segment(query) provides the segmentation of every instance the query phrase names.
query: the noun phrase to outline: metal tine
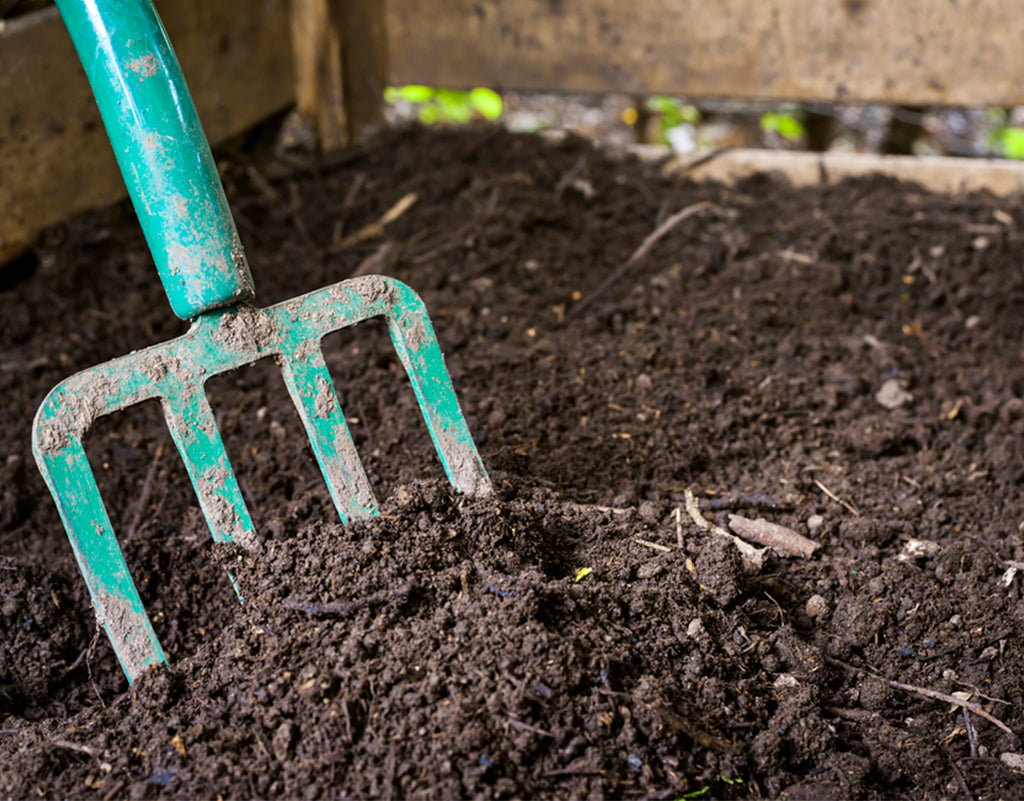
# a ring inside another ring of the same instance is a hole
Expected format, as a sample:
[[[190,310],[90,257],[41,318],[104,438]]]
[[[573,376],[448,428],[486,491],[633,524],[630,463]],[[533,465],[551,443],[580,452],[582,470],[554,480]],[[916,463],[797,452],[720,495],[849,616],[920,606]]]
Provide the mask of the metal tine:
[[[343,522],[372,517],[378,513],[378,506],[369,481],[363,468],[321,350],[306,343],[304,347],[281,356],[282,376],[298,412],[335,505]]]
[[[137,676],[147,667],[167,661],[146,610],[135,586],[115,534],[81,440],[69,435],[58,455],[48,458],[43,465],[43,476],[50,488],[59,487],[61,491],[52,493],[69,537],[78,565],[85,579],[99,622],[108,634],[123,669],[128,676]]]
[[[256,531],[222,441],[214,416],[201,384],[181,384],[181,391],[161,397],[165,420],[194,487],[201,507],[215,543],[236,543],[250,550],[256,546]]]
[[[394,348],[408,375],[435,447],[449,480],[460,492],[478,497],[490,494],[492,487],[463,415],[434,330],[422,300],[407,286],[394,282],[394,291],[401,296],[401,302],[386,314],[387,325]]]

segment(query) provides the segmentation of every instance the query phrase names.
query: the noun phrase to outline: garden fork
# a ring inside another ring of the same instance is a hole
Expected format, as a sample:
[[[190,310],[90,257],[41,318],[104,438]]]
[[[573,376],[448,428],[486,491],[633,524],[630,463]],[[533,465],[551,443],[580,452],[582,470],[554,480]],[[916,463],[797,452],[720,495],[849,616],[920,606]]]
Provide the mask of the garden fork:
[[[33,453],[61,516],[98,617],[130,682],[166,658],[128,569],[83,448],[83,438],[97,418],[151,398],[159,398],[168,427],[193,484],[214,541],[255,548],[255,531],[204,391],[208,378],[268,356],[276,357],[342,521],[376,515],[377,503],[354,445],[320,347],[324,335],[372,317],[383,317],[398,355],[407,372],[443,467],[456,490],[479,497],[491,492],[490,482],[460,409],[431,323],[420,297],[399,281],[377,275],[351,279],[262,310],[249,304],[255,290],[210,150],[166,32],[149,0],[60,0],[56,1],[86,71],[123,176],[174,313],[192,323],[188,332],[176,339],[123,356],[71,376],[47,394],[34,420]]]

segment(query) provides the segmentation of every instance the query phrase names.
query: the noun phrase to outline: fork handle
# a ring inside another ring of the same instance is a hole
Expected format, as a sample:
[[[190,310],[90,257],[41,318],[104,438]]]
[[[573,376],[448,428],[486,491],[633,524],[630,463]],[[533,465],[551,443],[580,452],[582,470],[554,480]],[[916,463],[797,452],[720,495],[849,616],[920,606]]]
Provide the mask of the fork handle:
[[[149,0],[57,0],[57,5],[88,77],[116,158],[173,311],[183,319],[191,319],[208,310],[251,299],[255,293],[252,279],[209,146],[178,62],[161,21]]]

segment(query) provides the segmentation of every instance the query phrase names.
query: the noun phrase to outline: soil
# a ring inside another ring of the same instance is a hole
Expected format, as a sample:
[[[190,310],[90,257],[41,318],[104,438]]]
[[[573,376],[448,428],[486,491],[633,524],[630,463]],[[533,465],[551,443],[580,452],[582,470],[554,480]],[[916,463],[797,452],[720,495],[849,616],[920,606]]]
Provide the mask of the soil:
[[[211,381],[207,391],[262,540],[254,555],[213,545],[155,401],[100,419],[85,442],[108,510],[170,663],[129,686],[95,620],[61,523],[29,452],[32,415],[46,392],[70,373],[185,331],[168,309],[130,208],[107,208],[48,232],[34,253],[0,273],[0,627],[0,796],[13,798],[284,797],[528,798],[1024,798],[1024,501],[1024,274],[1024,202],[980,196],[940,197],[880,177],[796,190],[768,175],[730,187],[698,184],[570,138],[561,141],[479,129],[385,131],[371,144],[314,162],[246,150],[221,154],[226,185],[264,306],[361,273],[383,272],[411,284],[425,299],[468,421],[497,490],[491,498],[465,498],[450,490],[384,328],[373,321],[327,337],[324,352],[383,513],[350,526],[339,523],[275,364],[264,362]],[[814,540],[811,556],[767,552],[758,567],[714,526],[728,527],[731,514],[764,519]],[[696,204],[639,257],[629,257],[666,219]],[[412,204],[395,220],[367,229],[404,198]],[[239,604],[223,568],[236,578],[246,603]]]

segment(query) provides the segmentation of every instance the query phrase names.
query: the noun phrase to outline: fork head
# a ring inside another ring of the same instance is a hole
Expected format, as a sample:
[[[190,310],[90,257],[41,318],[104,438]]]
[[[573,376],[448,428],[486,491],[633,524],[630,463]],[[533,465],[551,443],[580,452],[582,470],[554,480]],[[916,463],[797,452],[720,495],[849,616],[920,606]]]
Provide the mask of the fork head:
[[[33,431],[33,453],[57,506],[100,620],[131,683],[149,666],[167,661],[130,575],[82,444],[95,419],[152,398],[159,399],[172,437],[184,463],[215,541],[256,548],[256,533],[203,387],[208,378],[272,355],[279,361],[286,385],[302,421],[336,507],[344,522],[376,515],[377,503],[359,458],[320,347],[324,335],[372,317],[384,317],[395,349],[408,375],[442,465],[456,490],[479,497],[491,493],[491,484],[458,403],[434,330],[422,300],[404,283],[377,275],[348,280],[265,309],[242,305],[201,314],[182,337],[120,357],[69,377],[48,394],[36,415]]]

